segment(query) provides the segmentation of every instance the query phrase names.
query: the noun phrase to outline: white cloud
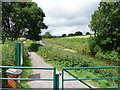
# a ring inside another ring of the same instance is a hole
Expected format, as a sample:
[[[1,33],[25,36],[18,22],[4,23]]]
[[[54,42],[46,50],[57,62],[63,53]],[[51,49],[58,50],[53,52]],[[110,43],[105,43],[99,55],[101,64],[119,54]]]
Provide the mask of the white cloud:
[[[101,0],[90,0],[92,1],[88,0],[32,0],[32,1],[37,3],[39,7],[41,7],[44,12],[46,16],[44,19],[45,24],[48,25],[48,29],[46,30],[41,30],[43,31],[42,35],[43,34],[47,31],[48,31],[53,35],[61,35],[65,33],[65,34],[77,32],[75,31],[82,31],[83,33],[90,32],[90,29],[88,27],[89,22],[91,18],[92,13],[96,10],[97,10],[98,5],[100,1]]]

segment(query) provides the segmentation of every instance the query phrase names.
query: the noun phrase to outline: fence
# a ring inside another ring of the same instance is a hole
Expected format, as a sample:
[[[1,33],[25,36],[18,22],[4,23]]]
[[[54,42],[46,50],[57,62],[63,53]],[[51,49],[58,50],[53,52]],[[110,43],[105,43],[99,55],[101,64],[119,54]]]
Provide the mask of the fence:
[[[24,59],[24,46],[22,42],[19,42],[15,44],[15,66],[22,66]]]
[[[92,90],[103,89],[101,90],[109,89],[113,89],[111,90],[116,89],[120,89],[119,85],[118,87],[102,88],[93,88],[82,80],[97,80],[110,79],[120,79],[120,77],[112,77],[98,78],[89,78],[81,79],[75,76],[70,72],[67,70],[75,70],[88,69],[102,69],[115,68],[120,68],[120,66],[108,66],[104,67],[67,67],[62,69],[62,90],[64,90],[64,81],[73,81],[78,80],[79,81],[88,87],[89,88],[84,90]],[[64,79],[64,71],[68,73],[70,75],[76,79]]]
[[[48,70],[53,70],[53,79],[40,79],[26,78],[11,78],[13,77],[9,78],[0,78],[0,80],[35,80],[48,81],[53,81],[53,87],[50,87],[54,89],[52,90],[58,90],[59,86],[59,76],[60,75],[56,74],[56,68],[48,68],[34,67],[26,67],[12,66],[0,66],[1,69],[13,68],[20,69],[35,69]],[[17,84],[22,88],[24,88],[21,84],[16,81]],[[8,90],[10,89],[9,87]],[[4,70],[3,72],[5,72]],[[4,88],[3,87],[3,89],[4,89]]]
[[[3,71],[3,69],[11,68],[22,69],[34,69],[49,70],[53,70],[53,79],[39,79],[23,78],[11,78],[13,77],[9,78],[1,78],[0,76],[0,80],[34,80],[53,81],[53,90],[58,90],[59,88],[59,76],[60,75],[56,74],[56,68],[49,68],[33,67],[21,67],[24,61],[23,55],[24,53],[23,45],[20,41],[19,43],[16,43],[15,48],[15,65],[17,66],[0,66],[0,70],[1,68],[3,73],[4,72],[6,71]],[[70,72],[67,70],[74,70],[89,69],[101,69],[116,68],[120,68],[120,66],[109,66],[105,67],[70,67],[62,68],[62,90],[64,89],[64,82],[67,81],[72,81],[77,80],[79,81],[88,87],[89,88],[84,90],[91,90],[104,89],[102,90],[107,89],[120,89],[119,85],[118,87],[102,88],[92,88],[91,86],[84,82],[84,80],[96,80],[111,79],[120,79],[120,77],[113,77],[97,78],[89,78],[81,79],[75,76]],[[65,79],[64,76],[64,72],[66,72],[73,77],[75,78],[73,79]],[[16,81],[16,83],[20,86],[22,87],[20,88],[24,88],[21,84]]]

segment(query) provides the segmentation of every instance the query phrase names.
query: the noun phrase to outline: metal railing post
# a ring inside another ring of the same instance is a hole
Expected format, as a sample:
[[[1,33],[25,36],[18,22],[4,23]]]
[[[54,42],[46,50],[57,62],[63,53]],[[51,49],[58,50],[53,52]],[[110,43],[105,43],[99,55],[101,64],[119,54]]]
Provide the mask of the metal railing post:
[[[53,86],[53,90],[59,90],[59,74],[56,74],[56,68],[54,68],[54,77]]]
[[[53,90],[56,90],[56,68],[54,68],[53,76],[54,74],[53,79]]]
[[[20,59],[21,61],[21,44],[20,43],[16,43],[15,46],[15,66],[20,66],[21,62]]]
[[[64,69],[62,69],[62,90],[64,90]]]
[[[56,74],[56,90],[59,90],[59,74]]]

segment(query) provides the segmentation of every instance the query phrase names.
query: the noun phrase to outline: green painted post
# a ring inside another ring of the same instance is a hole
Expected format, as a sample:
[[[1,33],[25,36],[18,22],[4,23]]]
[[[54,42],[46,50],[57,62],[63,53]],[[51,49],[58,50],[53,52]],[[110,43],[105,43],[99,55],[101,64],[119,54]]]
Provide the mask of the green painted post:
[[[59,74],[56,74],[56,90],[59,90]]]
[[[59,90],[59,74],[56,74],[56,68],[54,68],[54,77],[53,86],[53,90]]]
[[[20,66],[21,60],[20,62],[21,58],[21,43],[16,43],[15,46],[15,66]]]
[[[64,90],[64,69],[62,69],[62,90]]]
[[[59,90],[59,74],[55,74],[54,81],[54,89],[52,90]]]
[[[53,79],[54,77],[53,84],[53,90],[56,90],[56,68],[54,68]]]

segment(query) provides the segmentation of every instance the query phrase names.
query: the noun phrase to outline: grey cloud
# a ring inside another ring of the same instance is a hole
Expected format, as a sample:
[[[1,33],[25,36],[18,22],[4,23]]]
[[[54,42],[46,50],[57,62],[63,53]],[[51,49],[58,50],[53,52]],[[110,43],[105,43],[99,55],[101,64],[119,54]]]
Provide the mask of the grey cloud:
[[[48,29],[47,30],[43,30],[43,31],[42,35],[43,34],[47,31],[48,31],[53,35],[62,35],[64,33],[68,34],[69,33],[73,33],[79,30],[80,31],[84,32],[82,33],[90,32],[90,29],[88,27],[89,21],[90,23],[91,16],[95,10],[97,10],[98,5],[100,1],[101,0],[96,0],[96,2],[87,2],[90,0],[85,0],[85,2],[82,0],[83,1],[77,0],[37,0],[39,1],[33,0],[36,1],[41,8],[42,8],[46,15],[44,22],[48,25]]]

